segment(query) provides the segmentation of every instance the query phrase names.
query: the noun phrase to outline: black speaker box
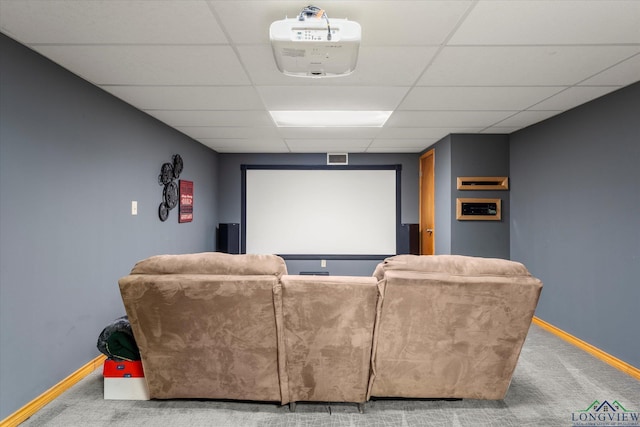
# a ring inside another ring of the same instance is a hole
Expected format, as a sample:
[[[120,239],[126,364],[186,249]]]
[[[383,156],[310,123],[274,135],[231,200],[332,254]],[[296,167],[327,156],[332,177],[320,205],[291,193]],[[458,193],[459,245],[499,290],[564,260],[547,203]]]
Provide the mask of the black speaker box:
[[[420,255],[419,224],[401,224],[400,233],[398,237],[398,254],[407,254]]]
[[[219,223],[218,242],[218,251],[231,254],[240,254],[240,224],[236,223]]]
[[[420,255],[420,237],[419,224],[408,224],[409,228],[409,253],[415,255]]]

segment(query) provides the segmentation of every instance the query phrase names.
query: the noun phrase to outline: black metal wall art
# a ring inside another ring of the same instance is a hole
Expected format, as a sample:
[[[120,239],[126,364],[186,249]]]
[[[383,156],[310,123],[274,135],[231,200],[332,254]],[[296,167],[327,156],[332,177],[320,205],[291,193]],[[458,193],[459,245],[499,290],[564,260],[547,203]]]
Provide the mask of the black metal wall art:
[[[163,193],[163,200],[159,207],[159,217],[161,221],[166,221],[169,215],[169,211],[177,206],[178,202],[178,186],[175,181],[180,175],[183,169],[183,160],[179,154],[175,154],[172,158],[172,163],[169,162],[162,164],[160,173],[158,177],[158,181],[159,185],[164,186]]]

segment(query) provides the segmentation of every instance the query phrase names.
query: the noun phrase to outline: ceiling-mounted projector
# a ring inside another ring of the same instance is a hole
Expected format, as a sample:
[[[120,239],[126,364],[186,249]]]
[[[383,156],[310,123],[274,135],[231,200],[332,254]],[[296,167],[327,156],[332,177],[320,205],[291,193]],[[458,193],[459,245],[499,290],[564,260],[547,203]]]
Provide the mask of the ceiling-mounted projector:
[[[270,27],[270,38],[274,56],[278,69],[286,75],[300,77],[330,77],[345,76],[352,73],[356,66],[361,36],[361,28],[358,23],[347,19],[333,19],[329,20],[324,11],[314,6],[309,6],[303,10],[297,18],[286,18],[272,23]]]

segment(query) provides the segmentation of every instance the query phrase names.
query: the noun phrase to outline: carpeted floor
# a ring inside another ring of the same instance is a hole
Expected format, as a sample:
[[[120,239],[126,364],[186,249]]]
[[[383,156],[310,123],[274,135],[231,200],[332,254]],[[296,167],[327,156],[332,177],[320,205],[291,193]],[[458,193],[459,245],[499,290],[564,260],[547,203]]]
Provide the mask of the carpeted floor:
[[[428,400],[374,400],[367,402],[364,415],[359,413],[355,404],[329,404],[299,403],[294,414],[287,407],[269,403],[185,400],[155,401],[116,401],[103,399],[103,382],[100,370],[94,372],[22,424],[22,426],[94,426],[98,427],[143,426],[233,426],[252,427],[275,426],[281,427],[342,426],[515,426],[565,426],[580,425],[580,415],[595,401],[612,403],[616,401],[627,411],[627,422],[609,425],[640,426],[640,422],[629,422],[633,414],[640,415],[640,382],[600,361],[536,326],[532,325],[506,398],[501,401],[464,400],[458,401]]]

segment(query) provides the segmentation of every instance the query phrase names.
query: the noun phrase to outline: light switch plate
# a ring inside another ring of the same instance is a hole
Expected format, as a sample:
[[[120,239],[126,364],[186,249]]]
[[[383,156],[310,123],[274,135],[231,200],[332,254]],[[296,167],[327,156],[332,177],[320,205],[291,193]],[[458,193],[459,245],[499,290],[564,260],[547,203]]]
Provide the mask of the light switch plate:
[[[137,201],[132,201],[131,204],[131,215],[137,215],[138,206],[137,205]]]

